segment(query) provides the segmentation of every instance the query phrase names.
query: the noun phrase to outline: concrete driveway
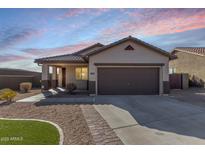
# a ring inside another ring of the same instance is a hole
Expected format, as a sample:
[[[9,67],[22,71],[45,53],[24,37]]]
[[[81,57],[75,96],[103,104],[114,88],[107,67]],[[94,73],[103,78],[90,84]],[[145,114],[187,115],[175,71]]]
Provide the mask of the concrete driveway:
[[[198,106],[186,103],[177,99],[166,96],[97,96],[95,99],[95,108],[113,129],[124,144],[205,144],[205,108]]]

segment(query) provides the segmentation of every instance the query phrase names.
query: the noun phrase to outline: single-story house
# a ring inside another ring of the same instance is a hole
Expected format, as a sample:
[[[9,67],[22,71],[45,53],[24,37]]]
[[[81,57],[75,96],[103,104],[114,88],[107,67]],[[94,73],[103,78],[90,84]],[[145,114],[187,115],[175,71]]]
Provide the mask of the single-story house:
[[[190,86],[194,86],[205,87],[205,47],[176,47],[171,53],[171,57],[172,57],[169,63],[170,71],[170,73],[187,73],[189,74]]]
[[[99,43],[93,45],[75,53],[51,57],[36,59],[35,62],[42,66],[42,88],[47,89],[49,88],[49,66],[53,68],[51,85],[54,89],[56,86],[65,87],[67,84],[72,83],[76,84],[78,89],[88,90],[89,94],[102,95],[156,95],[165,93],[169,93],[169,62],[170,54],[167,52],[136,38],[130,36],[107,45],[103,45]],[[57,77],[57,71],[58,73],[58,80]],[[58,67],[59,73],[57,70]]]

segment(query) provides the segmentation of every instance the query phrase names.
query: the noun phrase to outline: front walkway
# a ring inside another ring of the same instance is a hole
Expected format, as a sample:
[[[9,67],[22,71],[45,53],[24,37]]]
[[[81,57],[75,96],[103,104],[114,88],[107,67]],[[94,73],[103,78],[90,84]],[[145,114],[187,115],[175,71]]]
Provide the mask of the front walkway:
[[[50,90],[36,95],[32,96],[22,99],[15,101],[18,102],[24,102],[29,103],[27,102],[35,103],[45,99],[50,96],[58,94],[58,91],[56,90],[50,89]]]

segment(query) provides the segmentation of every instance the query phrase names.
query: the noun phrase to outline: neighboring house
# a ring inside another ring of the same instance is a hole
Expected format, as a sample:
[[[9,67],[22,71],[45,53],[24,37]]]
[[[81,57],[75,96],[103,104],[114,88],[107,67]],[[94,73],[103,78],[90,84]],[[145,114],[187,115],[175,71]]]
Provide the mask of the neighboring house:
[[[48,79],[49,71],[49,65],[53,68],[52,76],[51,87],[55,88],[56,86],[60,86],[65,87],[69,83],[75,83],[78,89],[88,90],[90,94],[104,94],[108,95],[113,94],[119,95],[123,94],[127,95],[132,94],[132,95],[145,94],[158,94],[169,93],[169,75],[168,77],[169,70],[168,66],[170,54],[163,50],[153,46],[138,39],[130,36],[128,37],[107,45],[103,45],[99,43],[93,45],[80,51],[70,54],[44,58],[36,59],[35,62],[42,65],[42,88],[46,89],[50,88]],[[58,75],[58,82],[56,81]]]
[[[171,54],[172,56],[172,60],[170,60],[169,65],[170,69],[170,73],[188,73],[189,75],[190,82],[190,86],[195,86],[204,87],[205,85],[205,47],[178,47],[173,50]]]
[[[7,88],[9,88],[15,90],[19,90],[19,84],[22,82],[30,82],[32,83],[32,87],[39,88],[41,87],[41,82],[40,84],[41,77],[41,73],[37,72],[33,72],[25,70],[19,69],[4,68],[0,68],[0,89]]]

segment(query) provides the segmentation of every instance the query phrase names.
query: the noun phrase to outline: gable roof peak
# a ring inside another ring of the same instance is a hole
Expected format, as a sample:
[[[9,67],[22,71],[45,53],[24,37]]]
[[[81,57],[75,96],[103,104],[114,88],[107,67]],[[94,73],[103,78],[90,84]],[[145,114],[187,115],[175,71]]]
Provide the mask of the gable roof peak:
[[[89,56],[100,53],[100,52],[110,48],[119,44],[123,43],[127,41],[129,41],[129,40],[142,45],[147,47],[148,48],[149,48],[165,56],[170,57],[170,53],[169,53],[166,51],[150,44],[143,41],[137,38],[133,37],[130,34],[129,36],[121,39],[115,42],[111,43],[91,52],[88,54],[86,55]]]

